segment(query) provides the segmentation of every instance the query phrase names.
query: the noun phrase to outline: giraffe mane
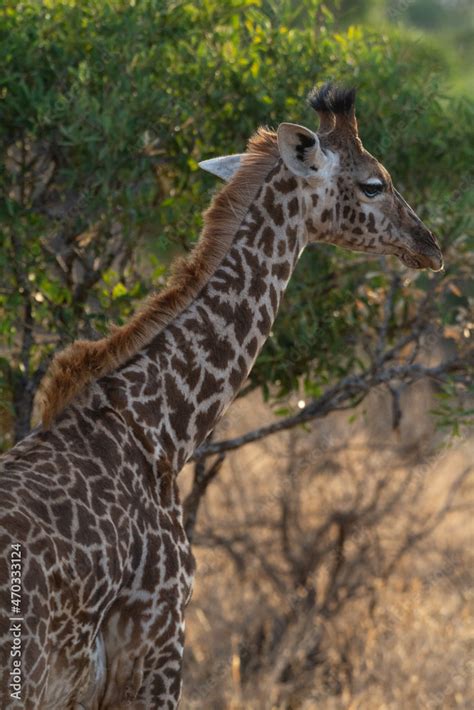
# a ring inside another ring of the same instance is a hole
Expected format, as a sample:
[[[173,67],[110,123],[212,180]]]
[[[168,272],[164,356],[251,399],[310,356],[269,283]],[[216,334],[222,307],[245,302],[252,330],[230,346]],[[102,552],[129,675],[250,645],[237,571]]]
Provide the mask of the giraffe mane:
[[[145,346],[193,301],[219,266],[229,250],[236,233],[264,180],[279,158],[276,134],[266,128],[260,128],[251,138],[238,170],[231,180],[214,197],[210,206],[204,214],[204,224],[200,239],[189,256],[178,259],[173,263],[168,285],[161,291],[149,296],[136,314],[123,327],[112,326],[108,335],[96,341],[78,340],[55,355],[39,387],[35,403],[35,417],[46,429],[69,403],[93,381],[109,374],[125,363]]]

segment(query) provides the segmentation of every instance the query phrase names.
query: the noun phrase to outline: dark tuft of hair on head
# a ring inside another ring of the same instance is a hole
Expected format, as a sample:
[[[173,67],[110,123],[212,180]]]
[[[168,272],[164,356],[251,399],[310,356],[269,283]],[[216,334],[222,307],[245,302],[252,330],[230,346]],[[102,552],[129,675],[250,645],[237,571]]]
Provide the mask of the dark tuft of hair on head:
[[[309,95],[308,100],[313,109],[318,112],[322,112],[347,115],[354,109],[356,93],[355,87],[349,88],[339,87],[329,82],[319,88],[315,87]]]

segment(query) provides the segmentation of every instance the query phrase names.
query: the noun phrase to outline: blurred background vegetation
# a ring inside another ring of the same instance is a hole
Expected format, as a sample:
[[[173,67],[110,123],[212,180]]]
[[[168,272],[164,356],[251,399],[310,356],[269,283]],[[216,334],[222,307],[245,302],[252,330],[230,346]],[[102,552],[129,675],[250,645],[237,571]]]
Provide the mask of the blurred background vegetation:
[[[47,0],[3,3],[1,12],[0,162],[2,244],[0,307],[1,313],[0,388],[3,411],[3,448],[28,432],[34,393],[53,352],[77,337],[98,337],[109,321],[122,322],[151,287],[161,287],[174,254],[189,249],[199,234],[202,213],[216,182],[198,171],[197,162],[205,157],[242,150],[256,126],[287,120],[317,125],[304,100],[313,83],[331,79],[357,85],[360,131],[365,145],[391,170],[396,185],[441,238],[448,267],[432,313],[432,326],[450,325],[452,337],[467,340],[472,324],[467,316],[469,232],[473,218],[474,106],[464,90],[472,84],[473,7],[462,0],[414,0],[323,3],[319,0],[238,0],[197,2]],[[389,278],[381,264],[323,246],[305,256],[270,341],[253,371],[251,384],[278,398],[301,386],[313,397],[328,383],[358,368],[362,331],[370,331],[382,308]],[[397,293],[397,312],[389,325],[395,336],[411,326],[414,299],[431,283],[430,275],[409,273]]]
[[[455,359],[456,367],[441,369],[424,402],[438,424],[463,437],[472,421],[472,297],[474,182],[474,6],[467,0],[339,0],[201,0],[197,2],[150,0],[4,0],[0,9],[0,215],[2,247],[0,253],[0,450],[8,447],[29,431],[34,394],[54,352],[78,337],[97,338],[111,322],[122,323],[151,289],[163,286],[173,256],[191,248],[200,232],[201,214],[216,187],[214,179],[199,172],[197,162],[205,157],[241,151],[258,125],[292,121],[316,127],[316,118],[304,100],[314,83],[333,80],[357,86],[359,128],[365,146],[390,169],[396,185],[440,239],[447,267],[443,274],[410,272],[393,259],[372,259],[323,245],[304,254],[274,329],[243,393],[253,405],[220,434],[241,433],[257,425],[251,415],[261,394],[268,404],[260,410],[263,420],[289,417],[351,377],[362,377],[363,389],[346,388],[344,403],[352,421],[362,418],[359,402],[383,381],[389,398],[380,410],[388,427],[383,440],[400,430],[406,389],[422,373],[408,368],[443,363],[446,356]],[[203,589],[214,590],[235,564],[243,585],[238,594],[249,594],[256,608],[269,610],[264,619],[239,619],[239,600],[231,614],[228,599],[213,599],[224,629],[233,623],[233,637],[215,644],[220,653],[211,657],[195,635],[188,673],[194,694],[188,707],[250,707],[260,681],[288,689],[267,707],[331,707],[329,697],[349,707],[346,692],[355,667],[349,652],[328,643],[339,631],[341,595],[362,592],[368,603],[396,566],[386,562],[384,575],[367,554],[367,539],[381,544],[375,529],[383,515],[382,482],[369,506],[362,499],[363,475],[344,510],[351,510],[350,523],[339,510],[301,509],[285,495],[275,520],[257,520],[242,498],[225,497],[206,509],[205,524],[196,530],[196,546],[224,551],[232,566],[214,558],[203,565]],[[244,570],[270,527],[283,531],[283,557],[255,568],[279,587],[280,599],[290,599],[290,610],[283,611],[245,581]],[[450,705],[441,690],[424,703],[408,694],[383,707],[465,707],[466,691]],[[323,700],[297,677],[322,668]],[[416,510],[421,488],[408,502],[395,492],[390,514]],[[342,553],[350,526],[370,533],[350,538],[357,553],[348,568]],[[324,568],[330,577],[321,606],[311,576]],[[210,638],[198,592],[192,619],[204,638]],[[318,630],[318,642],[297,646],[302,624]],[[456,476],[440,493],[440,510],[453,503]],[[354,567],[365,570],[362,588],[344,584]],[[403,518],[406,550],[417,540],[411,519]],[[288,465],[281,491],[294,487],[299,467]],[[448,441],[430,429],[426,453]],[[407,368],[407,379],[380,370],[386,363]],[[300,535],[285,543],[286,525],[293,519]],[[329,467],[327,450],[322,460],[311,457],[310,470]],[[289,657],[276,674],[274,660],[284,646]],[[228,538],[226,525],[231,513],[240,523]],[[300,571],[309,544],[313,546],[312,564]],[[281,504],[266,488],[262,494],[267,505]],[[235,484],[229,471],[222,472],[225,491]],[[217,672],[208,677],[201,664],[217,664]],[[365,458],[373,454],[375,440],[364,443]],[[217,513],[226,509],[226,523],[220,531]],[[336,397],[334,405],[318,410],[322,415],[342,405]],[[257,709],[274,696],[266,689]],[[295,690],[307,688],[308,705]],[[243,538],[254,525],[257,538]],[[404,683],[408,668],[393,682]],[[413,463],[396,461],[407,472]],[[386,476],[395,469],[384,462]],[[380,407],[369,398],[367,408]]]

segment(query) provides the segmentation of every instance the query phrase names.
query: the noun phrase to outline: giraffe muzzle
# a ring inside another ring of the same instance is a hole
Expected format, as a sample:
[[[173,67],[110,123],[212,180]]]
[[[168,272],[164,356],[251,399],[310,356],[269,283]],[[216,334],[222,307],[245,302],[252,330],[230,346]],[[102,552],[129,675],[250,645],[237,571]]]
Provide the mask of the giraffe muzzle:
[[[417,220],[417,224],[415,228],[410,230],[410,237],[405,244],[402,250],[401,259],[407,266],[417,269],[428,269],[437,272],[443,269],[443,259],[441,250],[437,238],[419,219],[413,212],[413,218]]]
[[[415,269],[429,269],[435,272],[441,271],[444,267],[441,251],[437,250],[430,253],[426,253],[417,252],[419,253],[405,252],[400,255],[402,262],[409,267]]]
[[[427,228],[412,208],[395,188],[393,190],[401,217],[401,225],[404,236],[402,250],[399,256],[403,263],[411,268],[418,269],[430,269],[435,272],[439,271],[443,269],[443,259],[438,240],[434,234]]]

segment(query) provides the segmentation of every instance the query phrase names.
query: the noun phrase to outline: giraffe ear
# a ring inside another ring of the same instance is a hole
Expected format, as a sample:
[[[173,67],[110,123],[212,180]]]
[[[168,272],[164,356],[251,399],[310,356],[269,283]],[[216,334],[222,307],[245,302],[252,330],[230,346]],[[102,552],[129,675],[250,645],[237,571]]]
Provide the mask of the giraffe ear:
[[[327,156],[321,148],[318,136],[310,130],[300,125],[288,123],[283,123],[278,127],[277,134],[278,145],[281,157],[288,168],[295,174],[301,177],[308,178],[317,176],[318,171],[326,165],[327,161]]]
[[[221,178],[227,182],[229,182],[240,166],[241,159],[244,154],[235,154],[233,155],[223,156],[206,160],[199,162],[199,167],[208,172]]]

